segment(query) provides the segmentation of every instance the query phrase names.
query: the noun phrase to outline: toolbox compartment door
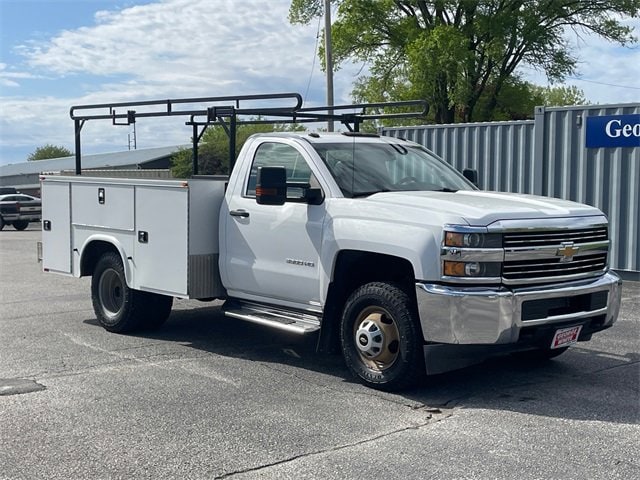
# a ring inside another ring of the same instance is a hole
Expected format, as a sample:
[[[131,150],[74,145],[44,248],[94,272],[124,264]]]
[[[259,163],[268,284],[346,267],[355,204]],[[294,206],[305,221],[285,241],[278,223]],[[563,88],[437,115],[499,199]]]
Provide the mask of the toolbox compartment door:
[[[50,182],[44,181],[41,188],[42,206],[42,220],[43,224],[42,235],[42,242],[43,246],[42,253],[43,270],[67,274],[71,274],[72,270],[71,241],[70,182]]]
[[[188,266],[188,188],[139,186],[135,192],[135,214],[136,222],[135,243],[133,259],[135,268],[136,288],[143,290],[180,296],[186,296],[188,292],[187,270]]]

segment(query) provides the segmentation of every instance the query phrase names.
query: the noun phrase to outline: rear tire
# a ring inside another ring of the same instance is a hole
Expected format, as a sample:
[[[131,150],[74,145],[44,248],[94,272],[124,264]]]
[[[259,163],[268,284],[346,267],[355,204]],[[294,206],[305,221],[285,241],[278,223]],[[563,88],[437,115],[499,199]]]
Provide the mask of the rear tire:
[[[425,374],[422,336],[416,309],[410,297],[399,285],[389,283],[376,282],[366,284],[355,290],[346,302],[342,318],[340,338],[343,356],[350,371],[362,382],[368,386],[385,391],[393,391],[418,384]]]
[[[158,328],[168,319],[174,298],[132,289],[127,286],[122,260],[119,254],[112,252],[106,252],[98,261],[94,269],[91,286],[92,300],[95,314],[101,326],[108,331],[115,333],[125,333],[146,328]]]
[[[25,230],[28,226],[29,222],[25,220],[19,220],[13,222],[13,226],[16,230],[21,231]]]

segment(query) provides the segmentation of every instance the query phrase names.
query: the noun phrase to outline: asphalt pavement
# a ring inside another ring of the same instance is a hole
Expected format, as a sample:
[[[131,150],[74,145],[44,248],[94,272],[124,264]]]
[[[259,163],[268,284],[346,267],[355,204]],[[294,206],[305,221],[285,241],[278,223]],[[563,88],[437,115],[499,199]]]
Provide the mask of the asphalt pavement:
[[[168,323],[158,332],[133,335],[109,334],[96,323],[91,305],[88,278],[78,279],[42,273],[35,257],[40,228],[33,225],[21,233],[7,226],[0,234],[0,479],[211,479],[220,478],[243,479],[623,479],[640,478],[640,283],[625,282],[621,316],[614,326],[554,360],[537,364],[504,356],[461,370],[432,377],[425,386],[397,394],[382,393],[353,382],[340,357],[315,354],[313,342],[221,316],[218,303],[177,300]]]

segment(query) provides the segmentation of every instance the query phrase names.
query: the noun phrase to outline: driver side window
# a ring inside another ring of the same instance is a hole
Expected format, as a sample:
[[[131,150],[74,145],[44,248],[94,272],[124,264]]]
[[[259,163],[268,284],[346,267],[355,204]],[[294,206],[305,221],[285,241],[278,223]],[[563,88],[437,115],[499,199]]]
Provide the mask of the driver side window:
[[[287,183],[291,182],[308,184],[316,182],[311,170],[303,156],[293,147],[287,144],[272,142],[265,142],[258,147],[255,154],[245,192],[246,197],[255,197],[258,168],[265,166],[276,166],[285,167],[287,175]],[[287,190],[287,198],[295,199],[303,196],[304,192],[302,188],[290,187]]]

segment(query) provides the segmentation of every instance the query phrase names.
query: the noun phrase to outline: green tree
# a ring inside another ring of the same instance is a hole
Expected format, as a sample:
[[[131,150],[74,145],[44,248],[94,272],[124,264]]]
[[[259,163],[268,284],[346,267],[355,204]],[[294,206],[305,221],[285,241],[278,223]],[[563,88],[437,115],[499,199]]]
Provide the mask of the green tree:
[[[577,59],[564,38],[567,31],[594,33],[607,40],[626,46],[636,43],[631,27],[623,23],[624,17],[640,17],[640,0],[333,0],[338,7],[335,21],[332,26],[333,56],[337,65],[348,60],[363,61],[369,64],[369,76],[358,79],[354,89],[354,97],[360,101],[398,100],[423,97],[430,103],[434,120],[438,123],[491,120],[500,109],[499,102],[504,91],[517,86],[516,68],[522,63],[543,70],[551,81],[560,81],[577,71]],[[289,15],[290,22],[306,24],[323,13],[323,0],[292,0]]]
[[[27,157],[27,161],[33,161],[56,158],[71,156],[74,154],[71,151],[64,147],[51,145],[52,144],[46,144],[46,145],[39,147]]]
[[[205,132],[198,147],[198,169],[200,174],[207,175],[229,175],[229,138],[225,130],[220,126],[210,126]],[[304,126],[297,124],[293,125],[283,124],[242,124],[237,126],[236,145],[236,157],[248,138],[253,134],[277,131],[297,131],[304,130]],[[191,149],[186,148],[180,150],[173,155],[171,161],[172,165],[171,170],[174,178],[189,178],[192,174],[193,153]]]
[[[184,148],[177,151],[171,158],[171,175],[175,178],[190,178],[192,171],[192,162],[193,156],[191,150],[187,148]]]
[[[536,106],[588,105],[590,103],[586,98],[584,92],[575,86],[550,86],[544,87],[524,81],[514,76],[505,83],[497,99],[491,120],[515,120],[532,119],[534,115],[534,110]],[[482,97],[478,104],[478,109],[483,109],[487,97]]]
[[[542,96],[538,93],[538,87],[515,76],[505,82],[496,101],[495,107],[491,116],[491,120],[495,121],[510,120],[518,120],[533,119],[535,107],[544,104]],[[478,102],[477,109],[481,111],[486,108],[487,97],[483,95]]]
[[[551,106],[584,105],[590,104],[582,90],[575,86],[559,86],[551,87],[549,86],[545,87],[534,85],[531,86],[533,95],[542,100],[538,105]]]

